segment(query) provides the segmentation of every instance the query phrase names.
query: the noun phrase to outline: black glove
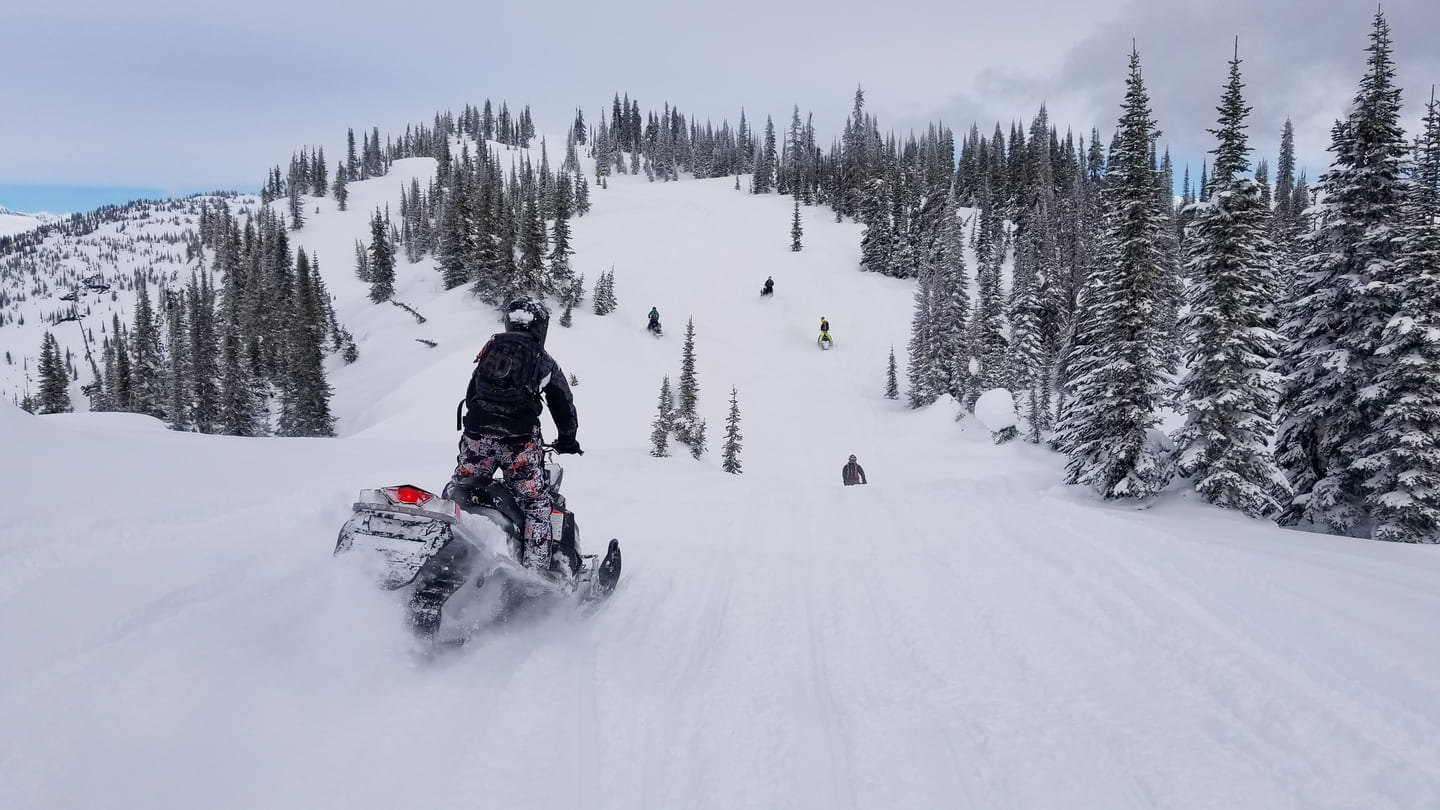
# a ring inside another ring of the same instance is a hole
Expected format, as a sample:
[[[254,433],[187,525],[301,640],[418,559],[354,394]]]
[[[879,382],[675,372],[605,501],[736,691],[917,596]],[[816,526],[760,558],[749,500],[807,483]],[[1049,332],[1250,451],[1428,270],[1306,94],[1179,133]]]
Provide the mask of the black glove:
[[[574,436],[561,436],[554,442],[552,446],[555,452],[559,454],[574,454],[583,455],[583,451]]]

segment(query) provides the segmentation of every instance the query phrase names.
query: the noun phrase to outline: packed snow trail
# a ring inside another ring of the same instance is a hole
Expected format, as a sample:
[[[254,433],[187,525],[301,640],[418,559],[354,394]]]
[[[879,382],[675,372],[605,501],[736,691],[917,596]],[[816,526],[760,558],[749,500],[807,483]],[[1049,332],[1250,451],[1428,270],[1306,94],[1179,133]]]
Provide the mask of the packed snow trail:
[[[493,318],[458,291],[442,295],[429,269],[410,268],[399,293],[428,315],[423,328],[392,307],[364,309],[362,286],[342,274],[354,236],[329,209],[306,224],[366,359],[332,374],[344,440],[231,439],[164,432],[144,417],[82,414],[34,419],[0,404],[0,443],[12,460],[0,477],[0,807],[308,808],[485,807],[586,808],[1422,807],[1440,805],[1440,598],[1436,550],[1294,533],[1171,497],[1143,513],[1062,486],[1059,457],[1023,443],[997,446],[947,401],[917,412],[881,398],[886,355],[908,337],[911,284],[855,272],[857,228],[807,210],[805,252],[788,252],[788,198],[753,198],[720,181],[659,184],[614,177],[576,229],[577,266],[591,281],[614,263],[621,309],[605,319],[577,311],[575,329],[551,328],[551,348],[576,385],[585,456],[561,458],[587,552],[619,535],[627,553],[620,589],[593,617],[553,615],[485,635],[455,654],[424,664],[411,656],[398,605],[330,555],[334,537],[360,487],[405,482],[439,489],[454,460],[453,406]],[[677,382],[685,318],[694,313],[702,412],[709,422],[709,456],[651,459],[647,442],[662,374]],[[718,472],[729,386],[741,392],[744,476]],[[855,452],[872,483],[843,488],[839,467]],[[821,354],[813,343],[822,314],[835,326],[836,350]],[[657,341],[643,331],[648,307],[659,306],[667,334]],[[389,179],[353,185],[365,211]],[[774,300],[757,296],[767,273],[777,280]]]

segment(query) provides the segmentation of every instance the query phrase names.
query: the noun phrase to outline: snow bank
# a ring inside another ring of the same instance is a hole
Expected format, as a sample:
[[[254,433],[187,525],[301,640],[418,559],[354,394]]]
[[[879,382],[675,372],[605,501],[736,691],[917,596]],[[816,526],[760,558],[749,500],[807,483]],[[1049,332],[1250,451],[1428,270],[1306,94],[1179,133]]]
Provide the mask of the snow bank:
[[[998,388],[986,391],[977,400],[974,413],[982,425],[993,434],[997,434],[1007,429],[1016,427],[1018,423],[1013,395],[1008,389]]]

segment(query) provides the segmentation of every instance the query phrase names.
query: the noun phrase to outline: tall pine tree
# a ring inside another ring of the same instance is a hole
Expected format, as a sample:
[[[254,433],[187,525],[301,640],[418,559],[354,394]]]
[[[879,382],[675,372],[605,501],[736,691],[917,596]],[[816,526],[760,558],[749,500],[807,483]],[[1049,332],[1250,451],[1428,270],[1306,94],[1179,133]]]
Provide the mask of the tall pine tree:
[[[1440,543],[1440,108],[1432,92],[1413,164],[1411,197],[1405,213],[1397,281],[1399,309],[1387,324],[1377,354],[1387,361],[1376,381],[1380,418],[1361,445],[1363,454],[1356,466],[1364,473],[1368,505],[1374,518],[1372,537],[1385,541]]]
[[[1278,377],[1272,369],[1280,338],[1273,330],[1269,309],[1274,295],[1271,280],[1271,244],[1267,234],[1269,207],[1258,181],[1241,176],[1249,167],[1245,119],[1250,111],[1243,99],[1238,53],[1230,62],[1229,79],[1219,108],[1218,127],[1210,131],[1218,138],[1211,178],[1211,201],[1200,204],[1190,238],[1188,314],[1183,323],[1188,340],[1187,372],[1182,383],[1182,399],[1187,421],[1176,437],[1178,472],[1191,478],[1197,492],[1214,504],[1258,516],[1274,513],[1285,490],[1284,478],[1274,464],[1272,445]]]
[[[1401,168],[1407,149],[1399,123],[1400,89],[1395,86],[1389,27],[1382,14],[1376,13],[1370,38],[1368,68],[1347,117],[1332,128],[1333,165],[1319,180],[1318,226],[1302,243],[1308,254],[1297,260],[1296,277],[1282,330],[1288,339],[1283,358],[1284,378],[1276,456],[1295,493],[1279,520],[1283,525],[1313,524],[1341,534],[1361,532],[1368,517],[1364,499],[1366,471],[1358,464],[1363,444],[1382,414],[1374,387],[1385,363],[1377,353],[1384,342],[1384,331],[1398,309],[1398,235],[1408,185]]]
[[[380,303],[390,299],[394,292],[395,270],[395,251],[390,239],[388,224],[377,209],[371,220],[371,238],[368,257],[368,268],[371,286],[369,298],[376,303]]]
[[[738,392],[732,385],[732,394],[726,424],[726,436],[722,449],[722,468],[726,473],[739,474],[743,471],[739,455],[741,450],[743,437],[739,429],[740,417],[738,405]]]
[[[1107,169],[1103,194],[1106,214],[1105,253],[1086,292],[1090,298],[1081,317],[1089,321],[1090,337],[1083,342],[1078,374],[1070,382],[1072,403],[1062,419],[1058,439],[1069,455],[1068,482],[1088,484],[1106,498],[1144,498],[1155,494],[1167,484],[1172,470],[1149,441],[1148,430],[1159,422],[1155,410],[1162,397],[1164,382],[1160,360],[1163,338],[1156,315],[1165,281],[1163,242],[1165,218],[1157,200],[1153,144],[1158,132],[1152,119],[1137,52],[1132,50],[1124,111],[1119,121],[1114,153]]]

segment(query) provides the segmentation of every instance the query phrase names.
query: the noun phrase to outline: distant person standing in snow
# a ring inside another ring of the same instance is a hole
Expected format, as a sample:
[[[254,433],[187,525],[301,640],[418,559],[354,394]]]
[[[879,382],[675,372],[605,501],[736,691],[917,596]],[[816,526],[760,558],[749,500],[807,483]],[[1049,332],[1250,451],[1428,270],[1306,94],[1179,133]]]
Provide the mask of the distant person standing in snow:
[[[773,277],[767,277],[762,289],[761,296],[769,296],[773,294]]]
[[[849,486],[859,484],[869,484],[863,469],[858,463],[856,456],[852,454],[849,457],[848,462],[842,469],[842,478],[844,485]]]

